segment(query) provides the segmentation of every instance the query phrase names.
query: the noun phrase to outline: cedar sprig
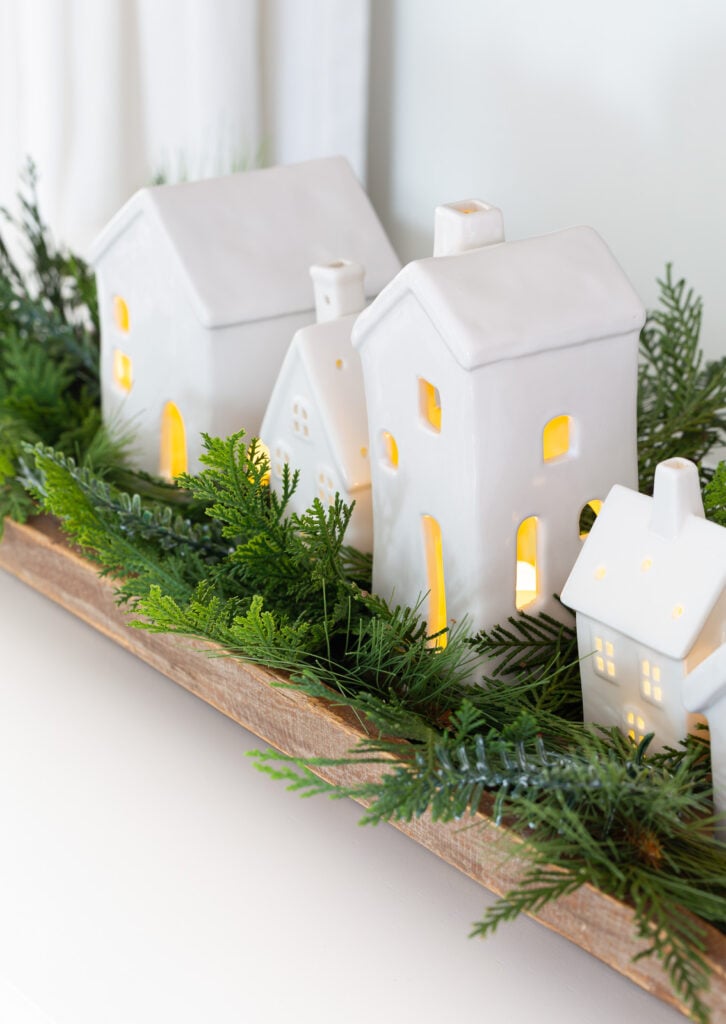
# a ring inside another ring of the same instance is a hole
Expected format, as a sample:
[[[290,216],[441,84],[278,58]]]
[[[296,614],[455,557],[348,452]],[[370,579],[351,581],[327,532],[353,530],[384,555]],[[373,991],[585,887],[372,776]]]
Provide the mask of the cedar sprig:
[[[659,307],[650,313],[641,335],[638,402],[639,464],[640,490],[651,494],[656,465],[664,459],[680,456],[701,464],[708,453],[726,441],[726,358],[706,363],[699,345],[703,306],[702,301],[683,279],[675,280],[669,263],[663,279],[659,279],[660,297]]]

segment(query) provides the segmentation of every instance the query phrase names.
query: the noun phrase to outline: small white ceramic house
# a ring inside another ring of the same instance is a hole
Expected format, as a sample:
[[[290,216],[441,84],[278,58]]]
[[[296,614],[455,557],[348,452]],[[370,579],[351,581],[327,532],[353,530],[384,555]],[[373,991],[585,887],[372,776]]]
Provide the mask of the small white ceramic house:
[[[726,841],[726,626],[722,619],[721,643],[685,678],[682,687],[684,705],[689,711],[704,714],[707,718],[710,735],[711,755],[715,810],[722,818],[717,827],[717,834],[722,841]]]
[[[186,469],[196,470],[202,430],[224,437],[242,428],[256,436],[281,363],[294,331],[314,320],[309,281],[309,265],[343,257],[366,266],[369,295],[375,295],[399,269],[398,261],[365,193],[344,158],[330,158],[191,183],[141,189],[115,216],[93,246],[91,258],[97,274],[102,338],[101,371],[104,420],[133,429],[138,466],[171,478]]]
[[[312,267],[318,323],[297,331],[286,355],[261,427],[260,435],[270,452],[271,473],[270,484],[277,493],[281,491],[284,464],[300,471],[299,483],[288,507],[291,512],[302,513],[318,497],[326,506],[332,503],[337,492],[347,502],[356,501],[345,541],[366,552],[372,551],[370,465],[368,455],[368,428],[362,372],[359,355],[351,344],[351,332],[358,313],[365,305],[363,267],[347,261],[335,261],[331,265]]]
[[[592,229],[581,227],[522,241],[504,242],[501,211],[476,200],[437,208],[435,256],[408,264],[358,319],[352,337],[362,359],[369,418],[374,527],[374,590],[387,600],[410,605],[426,594],[430,635],[466,617],[475,631],[503,622],[518,609],[559,611],[555,600],[581,548],[580,517],[588,503],[597,508],[614,482],[636,482],[636,399],[638,335],[644,320],[644,307],[603,241]]]
[[[607,498],[562,593],[562,601],[576,611],[585,721],[618,726],[638,743],[647,733],[655,733],[651,751],[677,745],[701,720],[693,712],[705,712],[726,733],[726,706],[714,717],[708,710],[718,704],[726,675],[708,675],[714,668],[714,651],[723,662],[726,639],[726,529],[704,519],[697,468],[687,460],[676,458],[658,464],[653,498],[616,485]]]

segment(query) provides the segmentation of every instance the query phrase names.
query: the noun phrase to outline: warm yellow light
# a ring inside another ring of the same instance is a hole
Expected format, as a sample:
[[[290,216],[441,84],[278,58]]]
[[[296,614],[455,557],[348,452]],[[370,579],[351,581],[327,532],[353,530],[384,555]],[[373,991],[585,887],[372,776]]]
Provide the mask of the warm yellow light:
[[[173,402],[169,401],[164,407],[162,415],[160,453],[160,474],[167,479],[173,479],[182,473],[188,472],[188,461],[185,424],[179,409]]]
[[[270,480],[271,455],[269,447],[258,437],[255,441],[256,448],[255,453],[255,463],[258,464],[264,459],[267,465],[267,469],[260,481],[261,486],[269,486]]]
[[[130,391],[133,383],[133,370],[131,358],[119,349],[114,349],[113,354],[113,379],[118,388],[127,393]]]
[[[648,572],[652,568],[653,562],[652,558],[647,557],[642,560],[640,568],[642,572]]]
[[[685,608],[681,605],[676,605],[673,609],[672,614],[673,619],[679,619],[684,613]]]
[[[537,517],[531,515],[521,523],[517,533],[517,554],[515,600],[515,605],[518,610],[524,609],[536,599],[539,591],[539,583],[537,565]]]
[[[442,416],[441,402],[438,388],[423,378],[418,378],[419,384],[419,404],[421,415],[431,428],[438,432],[441,430]]]
[[[395,469],[399,464],[399,456],[397,443],[393,435],[389,432],[384,430],[382,433],[383,455],[384,459],[388,466]]]
[[[125,333],[129,331],[130,324],[128,307],[126,301],[121,297],[117,295],[113,299],[113,317],[117,328]]]
[[[543,458],[545,462],[550,462],[568,453],[571,446],[571,418],[565,414],[551,419],[546,425],[543,431]],[[590,503],[592,508],[594,503]]]
[[[596,568],[594,575],[596,580],[601,581],[606,577],[607,571],[606,567],[603,565],[601,565]]]
[[[429,588],[427,630],[430,637],[441,633],[429,642],[433,647],[444,648],[447,644],[447,633],[441,631],[445,629],[447,624],[442,535],[440,526],[436,519],[429,515],[423,515],[422,519],[428,588]]]

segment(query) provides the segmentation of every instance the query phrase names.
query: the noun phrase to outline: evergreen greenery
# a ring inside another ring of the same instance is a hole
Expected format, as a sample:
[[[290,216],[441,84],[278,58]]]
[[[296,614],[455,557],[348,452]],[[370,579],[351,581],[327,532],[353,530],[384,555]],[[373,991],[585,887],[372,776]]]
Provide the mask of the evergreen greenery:
[[[289,672],[291,686],[349,707],[366,723],[368,737],[349,759],[382,765],[379,781],[332,789],[317,776],[330,761],[300,762],[272,753],[258,755],[258,765],[305,795],[320,792],[362,799],[369,805],[363,821],[408,820],[429,810],[438,821],[467,819],[481,808],[506,821],[530,862],[524,878],[474,929],[481,935],[588,882],[633,906],[637,931],[664,965],[695,1020],[708,1020],[702,920],[726,923],[726,851],[710,837],[711,794],[707,743],[691,736],[678,750],[649,756],[647,738],[637,747],[615,730],[587,729],[581,722],[580,684],[573,624],[552,617],[520,615],[490,631],[468,636],[465,622],[449,634],[446,648],[432,648],[418,608],[392,608],[370,593],[370,559],[344,545],[351,509],[338,498],[327,510],[317,500],[304,515],[289,515],[288,506],[298,478],[287,472],[280,497],[269,490],[267,458],[254,440],[206,438],[202,472],[171,485],[123,468],[98,429],[98,327],[92,279],[81,262],[54,250],[38,215],[31,178],[22,210],[35,268],[33,285],[26,286],[4,243],[0,247],[0,510],[23,519],[36,504],[59,517],[68,533],[117,585],[119,598],[143,617],[135,626],[214,640],[228,654]],[[677,454],[699,461],[726,436],[726,360],[705,365],[698,347],[701,301],[667,269],[661,285],[661,305],[645,325],[640,380],[640,469],[642,489],[649,489],[657,461]],[[719,466],[704,495],[709,516],[726,526],[726,466]]]
[[[23,274],[6,238],[0,235],[0,536],[5,515],[24,521],[33,510],[33,503],[21,480],[21,446],[30,441],[54,446],[100,471],[121,461],[124,443],[111,441],[102,425],[99,404],[99,327],[94,277],[82,259],[55,247],[42,221],[38,207],[35,169],[29,164],[20,198],[19,220],[0,210],[0,217],[24,239],[30,270]]]

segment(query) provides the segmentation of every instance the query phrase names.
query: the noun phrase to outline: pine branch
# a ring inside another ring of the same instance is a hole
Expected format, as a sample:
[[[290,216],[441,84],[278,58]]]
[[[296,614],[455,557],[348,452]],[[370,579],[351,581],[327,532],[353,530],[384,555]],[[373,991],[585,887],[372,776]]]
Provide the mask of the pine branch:
[[[707,518],[722,526],[726,526],[726,462],[721,461],[718,466],[712,479],[705,489],[703,497],[705,510]]]
[[[639,373],[639,468],[640,490],[651,493],[656,465],[665,459],[679,455],[698,463],[714,448],[726,441],[726,358],[705,364],[699,345],[703,302],[683,280],[674,281],[669,263],[664,279],[660,281],[660,308],[650,314],[641,335],[641,363]]]

